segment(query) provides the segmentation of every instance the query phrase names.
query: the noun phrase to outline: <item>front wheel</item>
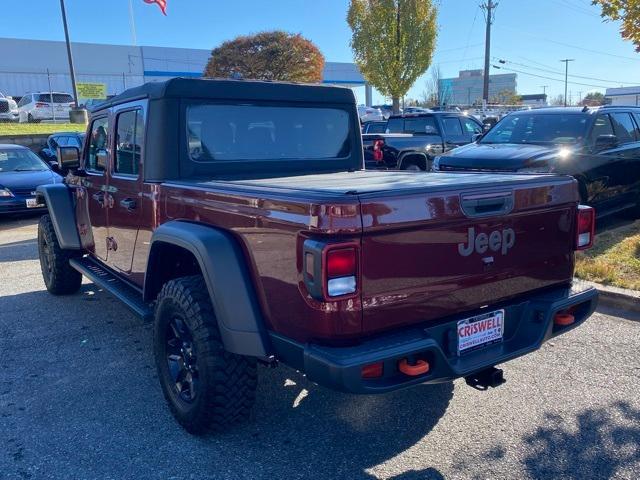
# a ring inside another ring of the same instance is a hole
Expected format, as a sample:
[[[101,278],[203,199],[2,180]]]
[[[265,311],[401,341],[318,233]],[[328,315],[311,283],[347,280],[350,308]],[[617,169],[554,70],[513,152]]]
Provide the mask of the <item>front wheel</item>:
[[[176,420],[190,433],[201,434],[210,431],[225,431],[231,425],[248,417],[254,403],[257,380],[257,364],[255,359],[230,353],[224,349],[207,288],[202,276],[190,276],[169,281],[163,286],[156,303],[154,326],[154,355],[162,391]]]
[[[38,247],[40,264],[44,282],[46,287],[49,292],[55,295],[63,295],[75,293],[79,290],[82,282],[82,275],[70,266],[69,260],[79,255],[77,252],[63,249],[61,248],[56,235],[50,215],[41,216],[38,227]]]

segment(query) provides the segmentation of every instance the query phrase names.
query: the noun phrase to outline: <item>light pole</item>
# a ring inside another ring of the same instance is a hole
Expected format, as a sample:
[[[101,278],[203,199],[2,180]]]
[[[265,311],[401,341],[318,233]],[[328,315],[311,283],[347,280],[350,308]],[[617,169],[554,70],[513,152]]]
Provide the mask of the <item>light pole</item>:
[[[567,98],[568,78],[568,66],[569,62],[576,61],[573,59],[562,59],[561,62],[565,63],[565,83],[564,104],[565,108],[567,105]]]
[[[64,0],[60,0],[60,4],[61,8],[63,24],[65,36],[68,59],[72,86],[74,97],[75,107],[78,108],[78,95],[76,82],[75,77],[75,73],[70,43],[67,22]]]

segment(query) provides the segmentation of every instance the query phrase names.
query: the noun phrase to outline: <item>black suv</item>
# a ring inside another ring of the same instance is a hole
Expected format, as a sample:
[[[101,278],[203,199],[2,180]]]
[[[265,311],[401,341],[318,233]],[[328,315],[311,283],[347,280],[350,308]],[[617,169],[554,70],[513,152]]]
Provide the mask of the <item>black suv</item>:
[[[440,111],[412,114],[394,115],[390,117],[386,124],[386,133],[380,134],[362,133],[365,158],[365,165],[367,169],[384,169],[429,170],[434,156],[446,151],[471,142],[483,132],[483,125],[473,117],[460,112],[450,111]]]
[[[582,203],[596,207],[599,217],[631,208],[640,210],[640,107],[605,106],[597,108],[577,107],[547,108],[513,112],[505,117],[475,143],[458,148],[435,158],[433,165],[433,171],[492,171],[570,174],[578,180]]]

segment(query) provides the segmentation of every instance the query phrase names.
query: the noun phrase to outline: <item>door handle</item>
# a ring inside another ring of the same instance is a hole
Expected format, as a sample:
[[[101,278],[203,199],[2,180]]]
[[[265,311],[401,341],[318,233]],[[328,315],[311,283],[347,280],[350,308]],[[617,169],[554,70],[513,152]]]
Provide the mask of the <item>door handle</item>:
[[[95,193],[92,195],[92,199],[97,201],[99,204],[103,205],[104,203],[104,192],[99,192]]]
[[[135,209],[136,207],[136,199],[126,198],[122,200],[119,203],[121,207],[125,208],[130,211]]]

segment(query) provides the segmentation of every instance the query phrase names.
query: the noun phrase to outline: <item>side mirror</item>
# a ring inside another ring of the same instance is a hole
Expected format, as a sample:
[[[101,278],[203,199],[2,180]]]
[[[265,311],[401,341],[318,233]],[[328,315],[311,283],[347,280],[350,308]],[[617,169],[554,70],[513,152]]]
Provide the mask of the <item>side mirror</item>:
[[[63,170],[69,170],[78,169],[80,165],[80,153],[78,148],[74,146],[58,146],[57,151],[57,156],[59,168]]]
[[[618,146],[618,139],[616,135],[599,135],[596,139],[594,147],[595,151],[600,151],[609,149],[614,148]]]
[[[484,133],[476,133],[471,136],[472,142],[476,142],[481,139],[484,135]]]

